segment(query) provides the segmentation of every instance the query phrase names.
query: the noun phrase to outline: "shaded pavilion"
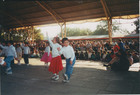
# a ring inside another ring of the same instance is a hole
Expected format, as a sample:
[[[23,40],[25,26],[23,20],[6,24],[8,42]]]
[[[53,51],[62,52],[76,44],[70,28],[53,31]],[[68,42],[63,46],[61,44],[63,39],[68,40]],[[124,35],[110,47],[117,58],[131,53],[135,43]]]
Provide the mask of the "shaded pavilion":
[[[37,1],[10,1],[2,0],[4,1],[0,1],[0,26],[1,24],[3,30],[6,31],[11,31],[15,29],[15,30],[21,28],[26,29],[28,30],[30,26],[32,30],[34,26],[48,24],[52,24],[56,23],[61,27],[62,37],[66,37],[66,23],[74,21],[89,20],[95,21],[106,20],[108,21],[108,27],[109,41],[112,42],[112,19],[119,18],[130,19],[139,17],[139,0],[71,0],[73,1],[67,0],[59,1],[55,0]]]

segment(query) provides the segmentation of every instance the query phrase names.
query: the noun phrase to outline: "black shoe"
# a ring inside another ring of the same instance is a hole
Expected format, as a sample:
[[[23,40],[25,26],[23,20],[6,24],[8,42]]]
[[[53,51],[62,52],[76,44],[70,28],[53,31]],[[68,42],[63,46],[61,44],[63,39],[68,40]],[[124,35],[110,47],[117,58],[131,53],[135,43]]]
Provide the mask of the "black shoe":
[[[103,66],[109,67],[111,65],[109,64],[104,64]]]

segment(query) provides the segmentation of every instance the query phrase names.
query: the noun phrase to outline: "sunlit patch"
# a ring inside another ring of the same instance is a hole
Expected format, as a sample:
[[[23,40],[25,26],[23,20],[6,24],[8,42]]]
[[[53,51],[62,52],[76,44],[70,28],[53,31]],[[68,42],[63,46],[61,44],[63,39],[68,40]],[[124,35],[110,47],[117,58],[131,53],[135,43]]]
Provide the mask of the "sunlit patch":
[[[134,63],[134,64],[130,66],[129,71],[135,71],[136,72],[140,71],[140,63]]]

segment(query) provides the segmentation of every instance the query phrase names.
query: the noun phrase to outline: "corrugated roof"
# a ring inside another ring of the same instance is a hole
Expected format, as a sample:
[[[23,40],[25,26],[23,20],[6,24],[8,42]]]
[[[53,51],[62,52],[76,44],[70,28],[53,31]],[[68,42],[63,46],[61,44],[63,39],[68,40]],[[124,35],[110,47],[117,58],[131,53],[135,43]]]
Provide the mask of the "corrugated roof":
[[[49,24],[56,23],[56,22],[49,13],[44,10],[37,2],[33,1],[6,1],[2,2],[1,0],[0,9],[0,14],[2,14],[0,24],[7,28],[12,28],[25,26],[29,26],[34,25],[32,26],[38,25]],[[62,1],[40,1],[40,3],[53,13],[54,12],[59,15],[62,19],[60,19],[57,15],[56,17],[59,22],[63,22],[62,21],[63,18],[66,22],[75,21],[89,19],[101,19],[105,17],[106,17],[101,3],[100,0],[89,0],[69,1],[66,0]],[[138,15],[139,13],[139,0],[105,0],[112,17],[119,17],[127,15]]]

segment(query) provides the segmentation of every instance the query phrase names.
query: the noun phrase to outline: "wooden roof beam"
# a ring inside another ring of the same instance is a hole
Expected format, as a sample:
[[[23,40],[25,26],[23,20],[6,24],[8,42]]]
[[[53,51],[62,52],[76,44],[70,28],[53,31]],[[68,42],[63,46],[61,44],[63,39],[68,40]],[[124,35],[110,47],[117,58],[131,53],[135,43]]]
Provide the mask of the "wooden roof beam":
[[[105,1],[106,0],[103,0],[105,6],[108,13],[109,17],[112,17],[108,7]]]
[[[107,20],[109,20],[110,17],[111,19],[111,15],[106,4],[105,5],[104,0],[100,0],[101,3],[103,7]]]
[[[65,20],[52,9],[48,4],[43,1],[43,2],[54,14],[58,17],[65,23]]]
[[[46,12],[50,14],[56,22],[60,25],[59,21],[58,21],[52,12],[51,12],[38,1],[35,1],[39,6],[43,8]]]
[[[0,12],[1,12],[6,15],[13,19],[14,20],[22,26],[24,27],[23,23],[15,17],[8,13],[0,10]]]

